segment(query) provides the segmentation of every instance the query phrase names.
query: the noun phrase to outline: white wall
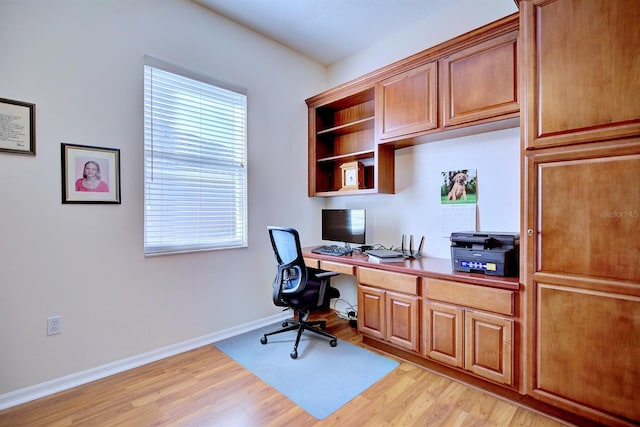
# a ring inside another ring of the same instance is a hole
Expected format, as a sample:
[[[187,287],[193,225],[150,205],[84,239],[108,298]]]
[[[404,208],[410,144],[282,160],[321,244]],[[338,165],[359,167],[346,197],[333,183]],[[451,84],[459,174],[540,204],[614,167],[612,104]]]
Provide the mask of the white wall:
[[[272,224],[292,224],[305,235],[317,233],[314,220],[320,201],[306,197],[307,110],[304,99],[326,88],[326,68],[240,27],[187,0],[4,0],[0,4],[0,97],[36,103],[37,156],[0,155],[0,395],[279,313],[271,300],[271,281],[275,271],[265,226]],[[147,54],[249,90],[249,248],[243,249],[147,258],[143,257],[143,57]],[[122,205],[74,205],[61,203],[60,142],[119,148],[121,152]],[[63,315],[63,334],[46,337],[46,317]]]
[[[381,244],[385,246],[400,246],[402,234],[413,234],[416,240],[425,235],[424,255],[432,257],[450,258],[450,242],[448,234],[443,234],[443,210],[440,201],[441,172],[460,169],[476,169],[478,182],[477,220],[478,230],[518,232],[520,227],[519,128],[511,128],[503,130],[429,143],[396,151],[395,158],[395,183],[396,193],[391,195],[368,195],[334,198],[331,202],[331,207],[363,208],[367,209],[367,244]]]
[[[433,2],[433,14],[421,21],[399,28],[397,32],[369,47],[334,64],[329,69],[329,86],[335,86],[377,69],[438,44],[497,20],[518,11],[514,0],[438,0]]]

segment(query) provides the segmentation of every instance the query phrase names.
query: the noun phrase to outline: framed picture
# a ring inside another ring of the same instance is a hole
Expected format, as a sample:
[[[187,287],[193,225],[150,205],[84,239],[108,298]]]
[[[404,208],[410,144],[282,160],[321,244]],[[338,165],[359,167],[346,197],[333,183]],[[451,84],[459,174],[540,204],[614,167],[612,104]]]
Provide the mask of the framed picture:
[[[111,203],[120,204],[120,149],[67,144],[61,143],[62,178],[62,203]]]
[[[35,104],[0,98],[0,152],[5,152],[19,154],[35,155]]]

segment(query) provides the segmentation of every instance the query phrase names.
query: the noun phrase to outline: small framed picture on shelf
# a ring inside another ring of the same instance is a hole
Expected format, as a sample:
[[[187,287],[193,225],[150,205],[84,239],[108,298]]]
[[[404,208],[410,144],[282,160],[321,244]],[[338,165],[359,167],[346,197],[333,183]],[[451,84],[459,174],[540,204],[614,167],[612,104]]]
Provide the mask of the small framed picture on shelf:
[[[353,162],[345,163],[340,166],[341,170],[342,180],[341,191],[354,190],[364,188],[364,167],[362,163],[355,161]]]
[[[4,152],[18,154],[35,155],[35,104],[0,98],[0,152]]]
[[[62,203],[105,203],[120,204],[120,150],[115,148],[94,147],[90,146],[68,144],[62,143],[61,148],[62,178]]]

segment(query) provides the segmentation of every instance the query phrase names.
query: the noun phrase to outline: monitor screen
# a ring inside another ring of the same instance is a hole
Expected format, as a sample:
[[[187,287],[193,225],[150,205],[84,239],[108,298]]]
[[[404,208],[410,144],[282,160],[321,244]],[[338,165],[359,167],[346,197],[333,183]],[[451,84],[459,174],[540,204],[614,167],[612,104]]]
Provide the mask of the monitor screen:
[[[365,209],[322,209],[322,240],[360,244],[365,244]]]

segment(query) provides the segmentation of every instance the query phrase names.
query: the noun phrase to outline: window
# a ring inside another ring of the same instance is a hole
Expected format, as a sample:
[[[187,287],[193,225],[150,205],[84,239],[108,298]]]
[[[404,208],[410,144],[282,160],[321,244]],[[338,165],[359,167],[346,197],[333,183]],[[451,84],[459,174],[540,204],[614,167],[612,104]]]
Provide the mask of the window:
[[[247,97],[245,91],[232,88],[145,56],[144,78],[144,254],[149,255],[240,247],[247,247],[247,148],[246,135]]]

